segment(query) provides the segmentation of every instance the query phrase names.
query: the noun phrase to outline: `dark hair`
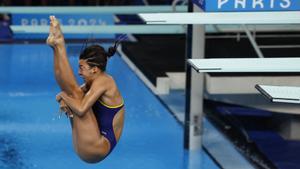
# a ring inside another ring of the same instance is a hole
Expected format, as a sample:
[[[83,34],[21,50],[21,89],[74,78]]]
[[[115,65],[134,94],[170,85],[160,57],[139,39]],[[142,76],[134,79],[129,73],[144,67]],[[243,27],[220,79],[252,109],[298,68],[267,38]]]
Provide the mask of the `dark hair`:
[[[107,70],[106,69],[107,62],[108,58],[109,58],[115,54],[116,50],[116,46],[111,46],[108,50],[108,52],[106,52],[104,48],[102,46],[95,44],[97,45],[92,45],[85,48],[81,53],[79,59],[86,60],[88,65],[91,67],[97,66],[95,67],[97,67],[103,71]]]
[[[102,46],[98,45],[92,45],[85,48],[81,53],[79,58],[87,61],[87,62],[90,67],[94,67],[95,66],[104,71],[106,70],[107,60],[116,53],[117,48],[121,41],[125,39],[126,38],[126,34],[123,34],[116,40],[113,46],[109,47],[108,52],[106,52],[104,48]],[[89,39],[85,42],[85,47],[89,40]]]

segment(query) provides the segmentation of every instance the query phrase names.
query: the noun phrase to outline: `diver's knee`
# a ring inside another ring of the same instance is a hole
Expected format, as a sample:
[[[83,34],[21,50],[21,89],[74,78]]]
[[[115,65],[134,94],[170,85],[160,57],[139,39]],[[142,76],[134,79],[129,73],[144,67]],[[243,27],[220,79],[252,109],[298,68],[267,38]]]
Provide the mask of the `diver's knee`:
[[[76,99],[81,99],[84,95],[84,94],[81,88],[79,87],[75,87],[73,88],[72,89],[72,97]]]

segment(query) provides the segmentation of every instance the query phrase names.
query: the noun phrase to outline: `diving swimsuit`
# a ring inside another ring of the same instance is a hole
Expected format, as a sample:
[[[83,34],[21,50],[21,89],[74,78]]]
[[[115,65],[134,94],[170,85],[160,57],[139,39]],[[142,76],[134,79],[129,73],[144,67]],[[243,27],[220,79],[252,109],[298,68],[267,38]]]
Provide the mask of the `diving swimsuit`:
[[[102,102],[98,100],[92,107],[94,113],[100,130],[100,132],[103,136],[107,138],[110,143],[110,150],[108,154],[112,151],[116,144],[116,140],[113,128],[113,121],[114,117],[120,109],[122,109],[124,105],[124,103],[120,104],[122,105],[114,106],[109,106]]]

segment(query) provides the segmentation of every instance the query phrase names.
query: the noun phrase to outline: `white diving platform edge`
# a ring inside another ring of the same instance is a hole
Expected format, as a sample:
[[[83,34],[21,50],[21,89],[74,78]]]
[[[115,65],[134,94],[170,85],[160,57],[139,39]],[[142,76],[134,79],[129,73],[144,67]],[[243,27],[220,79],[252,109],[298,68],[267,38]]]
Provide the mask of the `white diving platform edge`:
[[[293,103],[300,104],[300,87],[284,86],[279,86],[265,85],[261,85],[257,84],[255,87],[260,93],[271,101],[273,102],[288,103]]]
[[[67,34],[92,34],[90,33],[99,34],[104,34],[125,33],[149,34],[183,34],[186,32],[185,28],[180,25],[126,25],[102,25],[80,26],[64,26],[64,25],[61,27],[63,32]],[[33,33],[42,34],[48,34],[49,32],[49,26],[31,26],[15,25],[11,25],[10,27],[14,33],[18,33],[29,34]]]
[[[300,24],[300,11],[285,11],[281,12],[275,11],[270,12],[201,12],[195,13],[197,12],[189,13],[140,13],[139,16],[148,24]]]
[[[188,63],[198,72],[250,72],[286,72],[300,72],[300,58],[234,58],[230,59],[188,59]]]

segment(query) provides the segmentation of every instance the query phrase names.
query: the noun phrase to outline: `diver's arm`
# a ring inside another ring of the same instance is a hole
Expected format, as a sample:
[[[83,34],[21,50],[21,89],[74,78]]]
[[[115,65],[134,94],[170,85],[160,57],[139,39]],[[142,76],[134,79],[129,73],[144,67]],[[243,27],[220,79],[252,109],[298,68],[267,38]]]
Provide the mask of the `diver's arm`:
[[[105,91],[105,89],[104,85],[99,83],[100,82],[94,82],[91,87],[86,93],[82,99],[75,99],[69,96],[64,92],[63,92],[59,95],[61,99],[63,99],[70,109],[78,116],[82,117],[93,105]]]

